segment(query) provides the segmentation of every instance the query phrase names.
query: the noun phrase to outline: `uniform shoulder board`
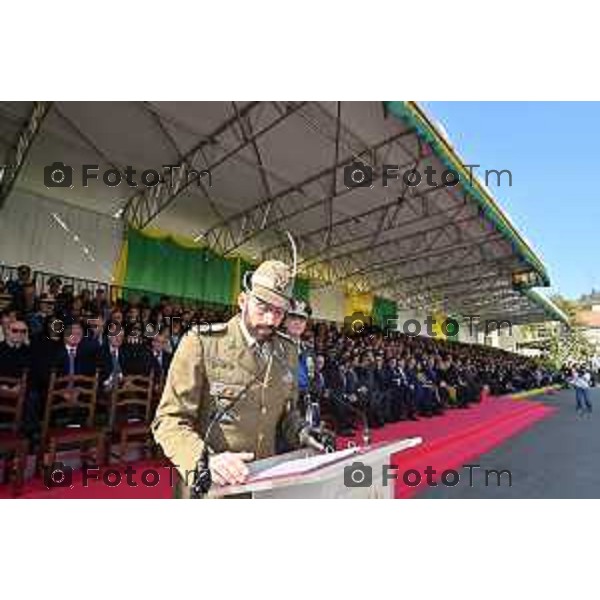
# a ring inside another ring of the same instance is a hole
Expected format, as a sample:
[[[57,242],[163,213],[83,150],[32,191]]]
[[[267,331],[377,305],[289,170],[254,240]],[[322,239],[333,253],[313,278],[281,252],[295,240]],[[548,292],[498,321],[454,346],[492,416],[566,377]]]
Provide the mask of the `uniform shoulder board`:
[[[276,335],[282,339],[295,345],[296,345],[296,341],[290,336],[288,334],[281,331],[277,330]]]
[[[194,326],[193,328],[198,334],[202,335],[206,335],[221,334],[226,332],[228,328],[228,323],[213,323],[203,322]]]

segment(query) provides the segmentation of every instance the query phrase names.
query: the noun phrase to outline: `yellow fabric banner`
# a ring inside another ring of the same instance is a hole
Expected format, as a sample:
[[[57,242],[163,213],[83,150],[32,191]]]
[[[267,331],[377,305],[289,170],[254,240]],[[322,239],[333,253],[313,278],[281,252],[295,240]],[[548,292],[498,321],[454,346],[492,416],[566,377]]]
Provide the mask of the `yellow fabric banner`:
[[[361,312],[368,316],[372,314],[374,295],[371,293],[363,293],[361,294],[346,294],[345,309],[345,316],[350,316],[356,312]]]
[[[432,327],[432,331],[434,332],[437,339],[446,339],[446,336],[443,331],[441,326],[444,321],[448,318],[444,313],[438,312],[433,312],[432,317],[436,323]]]

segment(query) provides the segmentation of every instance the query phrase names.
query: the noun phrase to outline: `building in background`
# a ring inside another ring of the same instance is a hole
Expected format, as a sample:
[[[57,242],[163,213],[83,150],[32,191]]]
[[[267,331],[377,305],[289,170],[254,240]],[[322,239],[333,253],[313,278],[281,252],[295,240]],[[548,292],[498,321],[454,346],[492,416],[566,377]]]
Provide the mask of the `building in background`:
[[[574,325],[578,327],[582,334],[590,343],[594,347],[596,357],[600,357],[600,292],[593,290],[590,294],[581,296],[578,302],[578,309],[575,314]]]

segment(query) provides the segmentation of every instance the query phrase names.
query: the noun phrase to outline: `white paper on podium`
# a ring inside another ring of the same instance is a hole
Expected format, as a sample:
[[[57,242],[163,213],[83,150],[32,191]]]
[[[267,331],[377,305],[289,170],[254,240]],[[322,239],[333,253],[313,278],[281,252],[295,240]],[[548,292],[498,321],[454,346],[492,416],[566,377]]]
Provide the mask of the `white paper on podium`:
[[[340,451],[326,453],[288,461],[263,470],[248,479],[248,483],[276,477],[297,475],[302,474],[319,467],[342,460],[350,456],[358,454],[360,450],[358,447],[351,447]]]

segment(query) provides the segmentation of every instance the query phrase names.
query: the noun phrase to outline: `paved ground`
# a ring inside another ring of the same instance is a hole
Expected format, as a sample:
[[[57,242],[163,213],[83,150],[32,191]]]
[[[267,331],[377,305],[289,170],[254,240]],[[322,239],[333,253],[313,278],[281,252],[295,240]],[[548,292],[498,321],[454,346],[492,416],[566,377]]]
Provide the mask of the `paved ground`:
[[[591,417],[578,417],[575,412],[574,390],[564,390],[552,396],[543,396],[535,399],[560,408],[555,414],[537,423],[523,433],[511,438],[490,452],[470,462],[481,465],[481,469],[472,468],[472,487],[469,481],[469,469],[459,469],[460,481],[454,488],[441,485],[430,487],[418,494],[417,498],[600,498],[600,388],[592,388],[589,393],[595,412]],[[496,475],[491,474],[486,487],[486,470],[510,470],[512,477],[512,486],[509,486],[509,478],[507,474],[501,476],[500,487]]]

